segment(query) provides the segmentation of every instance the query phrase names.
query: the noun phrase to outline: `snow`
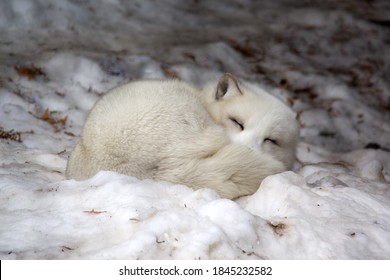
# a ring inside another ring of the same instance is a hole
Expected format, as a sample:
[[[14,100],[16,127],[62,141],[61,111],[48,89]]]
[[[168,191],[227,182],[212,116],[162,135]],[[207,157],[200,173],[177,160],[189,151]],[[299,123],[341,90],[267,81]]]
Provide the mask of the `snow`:
[[[0,259],[390,259],[390,56],[388,23],[390,6],[387,0],[367,1],[299,1],[281,0],[264,3],[257,1],[197,1],[187,2],[171,0],[159,1],[45,1],[3,0],[0,6]],[[195,191],[185,186],[148,180],[144,181],[111,172],[101,172],[87,181],[65,180],[64,173],[67,158],[77,140],[88,112],[98,98],[111,88],[131,80],[143,78],[178,78],[200,86],[224,72],[231,72],[243,79],[257,84],[290,105],[297,115],[302,128],[294,170],[266,177],[255,194],[232,201],[221,198],[212,190],[206,188]]]

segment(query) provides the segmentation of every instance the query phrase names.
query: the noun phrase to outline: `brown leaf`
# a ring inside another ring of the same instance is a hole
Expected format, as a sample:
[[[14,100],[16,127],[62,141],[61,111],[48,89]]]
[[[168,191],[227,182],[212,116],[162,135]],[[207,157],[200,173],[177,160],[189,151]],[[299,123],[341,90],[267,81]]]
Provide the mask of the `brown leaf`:
[[[97,214],[107,213],[107,211],[100,211],[92,209],[93,210],[85,211],[82,212],[93,215],[99,215]]]
[[[16,70],[19,76],[23,76],[27,78],[29,80],[35,79],[36,76],[44,76],[45,74],[42,69],[34,66],[25,66],[17,65],[19,66],[15,66],[15,70]]]
[[[34,115],[36,118],[47,122],[48,123],[52,125],[56,132],[60,131],[60,129],[59,125],[66,125],[67,117],[68,116],[66,116],[62,118],[55,118],[52,116],[52,112],[51,112],[47,109],[46,109],[43,114],[42,116],[37,116],[30,112],[30,114]]]
[[[8,131],[4,131],[1,127],[0,129],[0,138],[15,141],[20,143],[22,142],[21,137],[21,132],[15,132],[12,130]]]

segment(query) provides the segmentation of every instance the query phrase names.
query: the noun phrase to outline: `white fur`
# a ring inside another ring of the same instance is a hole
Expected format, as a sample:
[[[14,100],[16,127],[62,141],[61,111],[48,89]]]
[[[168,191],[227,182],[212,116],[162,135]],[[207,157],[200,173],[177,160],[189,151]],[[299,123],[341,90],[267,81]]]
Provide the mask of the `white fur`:
[[[233,198],[254,193],[257,189],[262,179],[271,174],[281,172],[291,167],[293,161],[297,135],[297,126],[292,113],[284,104],[266,93],[248,84],[240,84],[232,74],[224,74],[218,82],[207,86],[201,91],[183,82],[175,80],[149,80],[133,82],[112,90],[100,99],[92,109],[85,123],[81,138],[70,157],[67,168],[67,178],[87,179],[101,170],[110,170],[144,179],[148,178],[164,180],[187,185],[196,188],[208,187],[216,190],[222,197]],[[244,131],[231,119],[231,115],[245,123]],[[277,145],[272,142],[266,138],[271,138]]]

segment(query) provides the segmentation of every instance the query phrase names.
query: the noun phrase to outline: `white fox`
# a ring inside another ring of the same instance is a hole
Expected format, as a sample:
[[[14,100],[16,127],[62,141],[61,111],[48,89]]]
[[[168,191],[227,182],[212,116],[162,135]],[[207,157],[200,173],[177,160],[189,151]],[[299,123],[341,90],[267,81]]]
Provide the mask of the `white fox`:
[[[206,187],[214,189],[222,197],[233,199],[240,196],[253,194],[266,176],[284,171],[292,167],[298,133],[298,126],[292,111],[280,101],[253,85],[239,82],[233,75],[226,73],[217,82],[206,85],[202,91],[184,82],[176,80],[147,80],[132,82],[114,89],[102,97],[92,109],[85,123],[80,140],[71,154],[67,167],[67,177],[80,180],[89,178],[101,170],[110,170],[144,179],[158,179],[186,185],[196,189]]]

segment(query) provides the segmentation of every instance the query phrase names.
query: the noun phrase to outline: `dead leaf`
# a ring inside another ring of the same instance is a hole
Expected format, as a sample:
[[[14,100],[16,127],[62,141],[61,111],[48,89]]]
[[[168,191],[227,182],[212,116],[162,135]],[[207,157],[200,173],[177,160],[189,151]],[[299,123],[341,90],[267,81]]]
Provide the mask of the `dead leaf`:
[[[15,132],[12,130],[8,131],[4,131],[1,127],[0,129],[0,138],[15,141],[20,143],[22,142],[21,137],[21,132]]]
[[[16,70],[19,76],[23,76],[27,78],[29,80],[35,79],[37,75],[38,76],[44,76],[45,74],[42,69],[34,66],[25,66],[17,65],[19,66],[15,66],[15,70]]]
[[[92,209],[93,210],[85,211],[82,212],[93,215],[99,215],[97,214],[107,213],[107,211],[100,211]]]

